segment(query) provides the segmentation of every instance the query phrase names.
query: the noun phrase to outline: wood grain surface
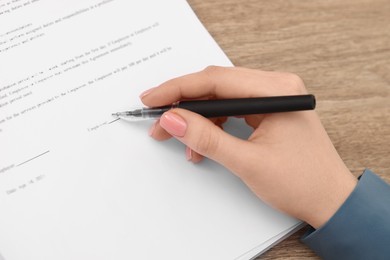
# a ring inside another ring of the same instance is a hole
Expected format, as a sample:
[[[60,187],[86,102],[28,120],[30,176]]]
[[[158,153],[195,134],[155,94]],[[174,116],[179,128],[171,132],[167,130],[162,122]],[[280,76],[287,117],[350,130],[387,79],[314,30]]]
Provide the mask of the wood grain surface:
[[[325,127],[340,155],[354,175],[359,176],[365,168],[370,168],[390,184],[390,0],[275,0],[271,1],[259,0],[188,0],[198,17],[235,65],[265,70],[290,71],[302,77],[309,92],[317,96],[317,110]],[[317,259],[315,255],[298,240],[305,230],[301,230],[263,255],[258,259]]]

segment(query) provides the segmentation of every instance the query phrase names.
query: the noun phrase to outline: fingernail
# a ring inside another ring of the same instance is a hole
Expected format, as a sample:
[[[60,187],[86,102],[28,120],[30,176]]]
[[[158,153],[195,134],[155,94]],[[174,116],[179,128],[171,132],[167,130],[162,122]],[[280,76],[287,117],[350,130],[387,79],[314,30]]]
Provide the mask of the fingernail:
[[[154,131],[156,127],[159,122],[159,120],[156,120],[151,127],[150,126],[149,133],[148,132],[149,136],[153,136]]]
[[[185,134],[187,126],[187,124],[183,118],[176,114],[171,112],[167,112],[163,114],[163,115],[160,119],[160,126],[164,128],[167,132],[174,136],[181,137],[183,137]]]
[[[146,90],[139,95],[140,99],[144,98],[146,96],[152,92],[155,88],[156,87],[152,88],[151,88],[147,90]]]
[[[186,159],[189,161],[193,160],[192,159],[192,149],[188,147],[186,147]]]

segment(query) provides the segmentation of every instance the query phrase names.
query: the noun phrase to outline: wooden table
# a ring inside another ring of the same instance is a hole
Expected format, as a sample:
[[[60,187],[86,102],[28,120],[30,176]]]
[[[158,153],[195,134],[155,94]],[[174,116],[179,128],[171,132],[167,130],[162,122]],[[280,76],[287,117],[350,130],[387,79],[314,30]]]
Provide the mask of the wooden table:
[[[294,72],[303,78],[310,93],[315,94],[318,100],[317,109],[322,121],[341,157],[349,168],[357,177],[368,167],[390,183],[390,0],[274,0],[270,1],[260,0],[187,0],[202,22],[235,65],[266,70],[273,70]],[[260,259],[287,259],[318,258],[298,240],[304,231],[300,231],[264,254]]]

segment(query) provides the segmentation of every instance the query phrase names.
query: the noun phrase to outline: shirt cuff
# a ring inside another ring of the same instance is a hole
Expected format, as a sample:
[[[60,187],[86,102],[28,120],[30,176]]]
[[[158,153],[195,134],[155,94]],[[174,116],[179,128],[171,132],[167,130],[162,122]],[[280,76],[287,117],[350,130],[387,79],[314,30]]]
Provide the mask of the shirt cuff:
[[[390,186],[376,175],[369,170],[365,170],[356,187],[344,203],[338,210],[331,219],[320,228],[316,230],[312,228],[302,237],[302,241],[320,256],[324,259],[390,259]]]

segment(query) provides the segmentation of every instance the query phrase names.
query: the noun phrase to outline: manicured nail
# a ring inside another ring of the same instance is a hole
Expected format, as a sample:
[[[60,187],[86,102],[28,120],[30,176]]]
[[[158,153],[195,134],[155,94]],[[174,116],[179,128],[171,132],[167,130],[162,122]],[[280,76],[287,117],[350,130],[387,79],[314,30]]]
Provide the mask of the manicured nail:
[[[186,159],[189,161],[193,160],[192,159],[192,149],[188,147],[186,147]]]
[[[163,114],[163,115],[160,119],[160,126],[164,128],[167,132],[174,136],[180,137],[184,136],[186,131],[187,125],[186,121],[183,118],[176,114],[172,112],[167,112]]]
[[[159,120],[156,120],[151,127],[150,126],[149,133],[148,132],[149,136],[153,136],[154,131],[157,125],[158,123],[159,125]]]
[[[146,90],[139,95],[140,99],[144,98],[146,96],[152,92],[155,88],[156,87],[152,88],[151,88],[147,90]]]

